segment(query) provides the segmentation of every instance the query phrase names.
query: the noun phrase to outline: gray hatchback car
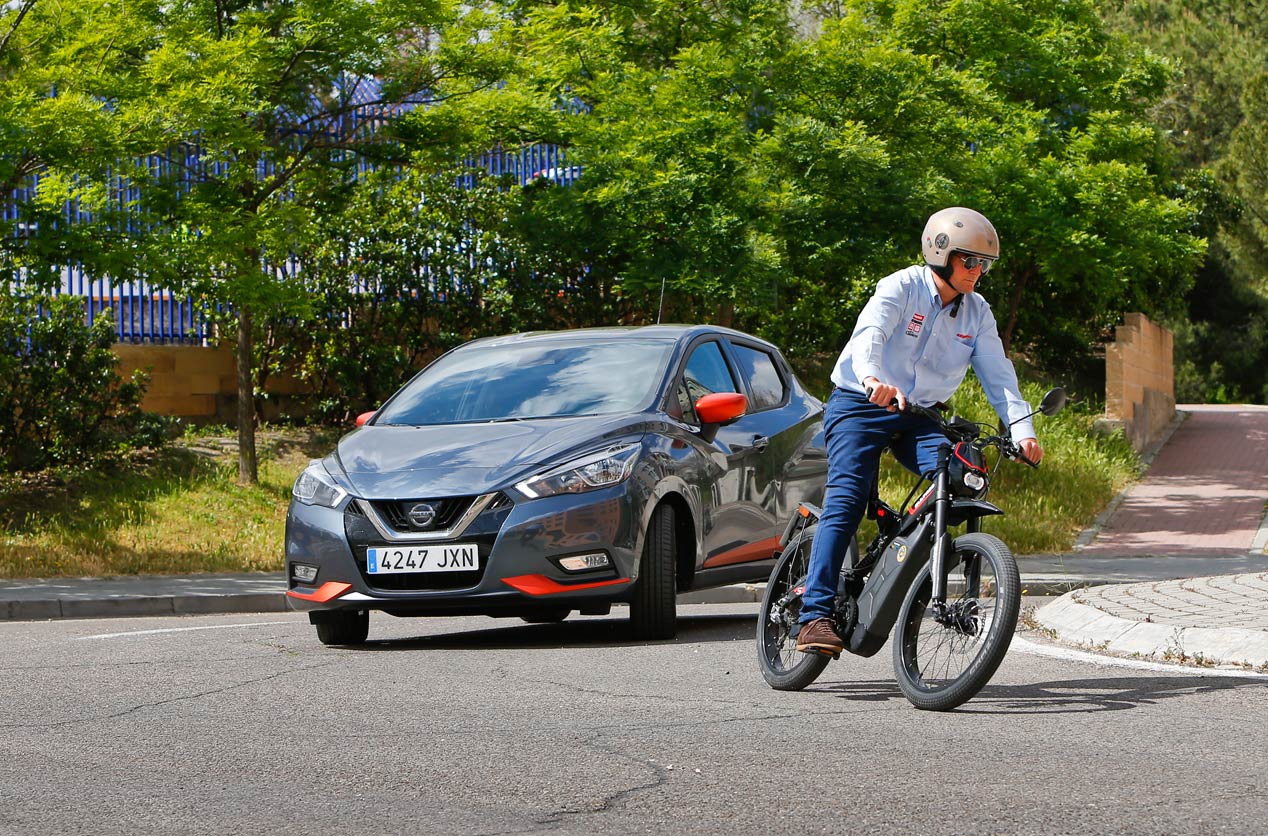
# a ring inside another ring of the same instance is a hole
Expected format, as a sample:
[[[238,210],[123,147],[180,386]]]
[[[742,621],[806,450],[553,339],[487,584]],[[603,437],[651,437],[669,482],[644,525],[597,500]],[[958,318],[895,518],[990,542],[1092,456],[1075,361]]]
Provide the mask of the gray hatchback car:
[[[342,440],[327,458],[313,461],[295,482],[286,527],[287,598],[295,609],[306,610],[323,644],[354,644],[366,641],[371,609],[402,617],[460,615],[517,616],[531,622],[561,621],[571,613],[606,614],[613,603],[629,603],[633,635],[643,640],[674,636],[678,592],[767,579],[786,520],[801,501],[821,504],[826,473],[821,402],[806,392],[774,345],[736,331],[710,326],[649,326],[524,334],[472,341],[436,359]]]

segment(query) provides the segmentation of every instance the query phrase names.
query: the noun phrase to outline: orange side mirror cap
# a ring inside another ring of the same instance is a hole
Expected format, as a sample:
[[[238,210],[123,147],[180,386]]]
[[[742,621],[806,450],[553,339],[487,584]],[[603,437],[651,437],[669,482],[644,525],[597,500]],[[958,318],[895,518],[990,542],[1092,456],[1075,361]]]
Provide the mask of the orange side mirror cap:
[[[695,404],[695,409],[698,417],[703,424],[716,424],[721,425],[729,423],[744,415],[747,410],[747,402],[744,395],[736,393],[714,393],[700,398]]]

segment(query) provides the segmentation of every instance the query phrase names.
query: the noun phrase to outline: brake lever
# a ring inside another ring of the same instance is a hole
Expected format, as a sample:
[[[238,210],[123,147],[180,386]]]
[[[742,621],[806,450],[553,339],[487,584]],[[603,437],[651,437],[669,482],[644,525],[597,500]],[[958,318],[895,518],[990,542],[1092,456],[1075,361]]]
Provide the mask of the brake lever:
[[[1006,456],[1010,459],[1026,465],[1034,469],[1039,469],[1039,463],[1032,461],[1021,452],[1020,448],[1010,440],[1006,440],[1007,448],[1005,449],[1001,446]]]

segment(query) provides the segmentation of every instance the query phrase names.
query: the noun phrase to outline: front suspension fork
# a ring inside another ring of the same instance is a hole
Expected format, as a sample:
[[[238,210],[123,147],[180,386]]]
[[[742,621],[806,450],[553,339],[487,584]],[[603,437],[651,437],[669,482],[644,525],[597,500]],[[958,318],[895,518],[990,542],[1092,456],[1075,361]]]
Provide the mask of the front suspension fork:
[[[931,604],[936,618],[941,621],[946,617],[946,566],[950,551],[950,538],[947,530],[950,502],[948,464],[951,448],[949,444],[941,444],[938,449],[936,473],[934,479],[934,524],[935,538],[931,554],[930,568],[932,585]]]

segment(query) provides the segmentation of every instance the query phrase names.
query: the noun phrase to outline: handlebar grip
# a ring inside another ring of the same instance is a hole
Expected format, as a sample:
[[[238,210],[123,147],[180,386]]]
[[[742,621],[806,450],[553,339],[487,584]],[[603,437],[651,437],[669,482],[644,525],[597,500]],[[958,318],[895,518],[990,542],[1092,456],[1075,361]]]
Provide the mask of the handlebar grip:
[[[940,424],[944,423],[941,415],[934,410],[922,406],[908,399],[906,407],[900,411],[907,414],[914,414],[921,415]],[[866,387],[865,392],[866,396],[869,400],[874,390],[874,387]],[[895,398],[890,401],[889,407],[897,407],[900,402]]]
[[[1034,469],[1039,469],[1039,463],[1031,460],[1021,452],[1021,450],[1014,444],[1010,442],[1010,448],[1007,452],[1009,458],[1026,465]]]
[[[870,400],[875,387],[865,387],[865,397]],[[898,407],[899,402],[897,398],[892,398],[888,406]],[[911,406],[910,401],[908,406]]]

